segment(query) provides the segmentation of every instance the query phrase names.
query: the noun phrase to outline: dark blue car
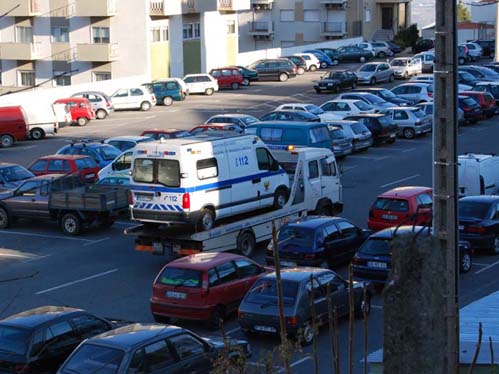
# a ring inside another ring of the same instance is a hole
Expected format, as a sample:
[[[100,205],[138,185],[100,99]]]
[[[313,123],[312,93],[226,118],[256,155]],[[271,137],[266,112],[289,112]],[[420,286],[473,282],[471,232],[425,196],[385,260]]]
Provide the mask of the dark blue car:
[[[302,52],[305,53],[310,53],[314,55],[318,59],[320,63],[320,67],[323,69],[327,68],[327,67],[335,65],[332,60],[325,52],[318,50],[306,50]]]
[[[73,143],[69,145],[63,147],[57,151],[57,154],[78,155],[86,155],[92,157],[101,169],[102,168],[108,165],[122,153],[119,149],[114,146],[107,144],[95,142],[82,142],[80,143]]]
[[[277,111],[270,112],[264,115],[260,119],[260,121],[291,121],[312,122],[321,122],[320,118],[316,115],[308,112],[303,111],[285,110]]]

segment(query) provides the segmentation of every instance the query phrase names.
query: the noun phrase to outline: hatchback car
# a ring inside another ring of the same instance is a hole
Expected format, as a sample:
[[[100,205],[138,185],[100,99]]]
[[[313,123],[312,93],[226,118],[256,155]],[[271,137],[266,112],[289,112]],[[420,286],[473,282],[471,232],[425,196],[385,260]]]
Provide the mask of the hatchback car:
[[[327,55],[329,56],[333,63],[333,65],[338,65],[339,61],[339,53],[337,49],[333,48],[328,48],[325,47],[321,48],[316,48],[316,50],[321,51]]]
[[[288,334],[301,340],[304,345],[308,345],[313,342],[314,334],[313,326],[310,322],[312,317],[311,298],[311,292],[314,297],[314,308],[317,322],[319,326],[328,322],[328,297],[327,290],[329,285],[331,301],[339,317],[347,315],[350,311],[348,295],[350,284],[334,271],[320,268],[301,267],[281,270],[281,283],[286,329]],[[238,310],[238,321],[244,333],[260,333],[278,335],[280,331],[276,276],[275,272],[261,277],[248,292],[241,303]],[[371,287],[368,288],[367,296],[364,301],[363,283],[359,282],[352,285],[354,300],[354,310],[356,317],[362,318],[364,312],[369,313],[371,304]]]
[[[150,142],[154,140],[153,138],[146,136],[116,136],[118,137],[106,138],[103,143],[111,145],[117,148],[122,152],[134,148],[138,144],[146,142]]]
[[[57,306],[44,306],[13,315],[0,321],[0,373],[41,373],[54,374],[64,361],[78,345],[81,341],[96,335],[110,330],[116,327],[113,323],[83,310]]]
[[[428,115],[417,107],[395,107],[393,108],[384,110],[380,112],[386,115],[398,126],[399,130],[398,135],[408,139],[412,139],[419,135],[424,135],[432,131],[432,116]]]
[[[318,58],[313,54],[309,53],[295,53],[294,55],[301,58],[305,61],[307,71],[316,71],[320,66],[320,62]]]
[[[314,104],[292,103],[286,103],[288,104],[283,104],[277,107],[274,111],[280,111],[287,110],[307,112],[312,114],[318,116],[322,122],[327,122],[333,120],[337,120],[340,118],[336,115],[325,111],[320,107]]]
[[[153,284],[153,291],[150,303],[151,311],[155,320],[159,322],[164,322],[170,318],[174,318],[203,321],[208,322],[210,327],[219,327],[219,319],[224,319],[236,310],[241,300],[256,280],[270,270],[243,256],[221,252],[219,253],[200,253],[175,260],[167,264],[158,274]]]
[[[360,48],[357,46],[346,46],[338,48],[339,56],[339,62],[355,62],[359,61],[362,63],[372,59],[374,57],[371,51]]]
[[[470,58],[471,56],[472,61],[476,61],[480,59],[482,56],[483,52],[482,48],[479,44],[472,42],[466,42],[468,43],[464,43],[464,44],[467,48],[469,52]]]
[[[155,96],[151,89],[145,86],[141,86],[139,87],[135,87],[121,88],[116,91],[111,97],[115,108],[115,110],[123,110],[132,109],[144,111],[149,111],[152,107],[156,105],[157,101]]]
[[[478,102],[472,97],[458,95],[458,104],[459,108],[463,110],[466,123],[468,124],[472,124],[477,122],[483,118],[483,113],[481,108]]]
[[[332,125],[328,125],[329,130],[331,135],[333,148],[333,152],[336,158],[340,159],[345,157],[353,152],[353,136],[348,132],[344,131],[342,127]]]
[[[412,52],[416,54],[422,52],[430,50],[435,47],[434,46],[434,41],[431,39],[426,39],[420,38],[422,39],[417,40],[415,44],[412,48]]]
[[[312,54],[319,60],[320,64],[320,68],[325,69],[330,66],[333,66],[334,64],[330,57],[325,53],[323,51],[314,49],[315,50],[306,50],[302,52],[304,53],[308,53]]]
[[[432,84],[426,83],[406,83],[396,86],[390,90],[397,96],[403,98],[412,102],[415,104],[423,102],[432,101],[433,99],[433,88]]]
[[[160,80],[157,80],[150,83],[142,84],[150,89],[154,94],[158,103],[160,103],[166,106],[171,106],[174,101],[184,101],[187,95],[186,87],[184,87],[179,79],[164,79]]]
[[[160,374],[182,374],[186,373],[207,374],[212,372],[214,362],[222,352],[237,360],[242,355],[246,357],[251,356],[251,349],[249,343],[244,340],[228,339],[225,343],[222,339],[212,338],[204,338],[186,329],[177,326],[157,324],[131,324],[99,335],[89,339],[82,343],[78,347],[64,363],[56,373],[61,374],[73,374],[77,373],[86,374],[137,374],[141,373]]]
[[[414,224],[421,225],[430,223],[432,218],[432,189],[427,187],[405,186],[407,187],[398,187],[390,190],[379,195],[371,207],[369,213],[368,228],[375,231],[404,224]]]
[[[368,113],[375,113],[375,108],[361,100],[338,99],[336,100],[332,100],[322,104],[320,108],[327,113],[335,114],[336,119],[342,119],[350,115]]]
[[[212,124],[207,124],[196,126],[189,131],[190,135],[194,135],[202,133],[213,132],[224,131],[233,132],[241,134],[246,130],[238,125],[230,123],[210,123]]]
[[[232,123],[237,125],[244,129],[245,127],[251,125],[249,124],[255,123],[259,121],[257,118],[250,115],[233,113],[228,113],[226,114],[221,114],[215,115],[209,118],[204,124],[219,123]]]
[[[499,82],[479,82],[471,89],[474,91],[487,92],[491,94],[494,98],[496,102],[496,104],[499,108]]]
[[[360,122],[354,121],[341,120],[339,121],[333,121],[329,122],[329,125],[333,125],[342,128],[344,132],[351,135],[352,139],[353,152],[358,152],[366,150],[373,145],[373,139],[372,134],[366,126]]]
[[[460,67],[460,70],[468,72],[481,82],[495,82],[499,81],[499,73],[491,69],[482,66],[471,65],[467,66]]]
[[[70,112],[72,120],[72,123],[76,124],[79,126],[86,126],[91,120],[95,119],[95,114],[90,103],[86,98],[76,97],[69,98],[65,98],[56,100],[53,104],[63,104],[67,106]]]
[[[97,119],[105,119],[110,113],[114,112],[114,106],[111,97],[104,93],[99,91],[84,91],[73,94],[72,97],[77,97],[86,98],[90,103]]]
[[[390,57],[394,55],[394,54],[390,46],[387,42],[383,41],[374,41],[370,43],[372,47],[375,55],[375,57],[382,59],[386,58],[388,56]]]
[[[75,142],[61,148],[57,152],[57,154],[70,155],[84,155],[92,157],[99,167],[102,168],[109,164],[121,154],[120,150],[112,145],[94,142]]]
[[[83,182],[94,182],[97,178],[99,170],[99,166],[95,163],[94,159],[89,156],[79,155],[53,155],[49,156],[43,156],[32,162],[28,169],[37,176],[41,175],[56,174],[73,174],[79,176]]]
[[[144,130],[141,134],[141,136],[149,137],[155,140],[165,139],[178,138],[189,136],[191,135],[188,131],[184,130],[172,129],[153,129],[151,130]]]
[[[326,75],[322,76],[320,80],[315,82],[314,87],[315,91],[319,94],[325,92],[334,92],[339,93],[341,89],[351,88],[355,88],[357,84],[357,76],[353,72],[346,70],[335,70],[333,71],[329,71]]]
[[[286,58],[288,59],[296,65],[297,69],[297,75],[303,75],[308,69],[307,64],[305,60],[302,56],[295,55],[292,55],[288,56],[282,56],[279,58]]]
[[[243,86],[249,86],[251,82],[254,82],[259,80],[259,76],[257,71],[243,66],[236,66],[236,68],[238,68],[240,72],[243,77]]]
[[[400,57],[398,58],[394,58],[390,63],[390,65],[393,70],[395,78],[404,79],[408,79],[413,76],[415,76],[422,73],[420,64],[413,64],[411,58],[407,57]]]
[[[463,91],[458,94],[460,95],[470,97],[477,101],[481,108],[482,112],[486,118],[490,118],[494,116],[497,111],[497,107],[496,102],[494,98],[491,94],[487,92],[473,91]]]
[[[277,80],[281,82],[285,82],[290,78],[296,77],[297,73],[297,67],[290,60],[286,59],[263,59],[255,62],[247,68],[258,71],[259,80]]]
[[[363,88],[358,88],[351,91],[352,92],[360,92],[369,93],[375,95],[379,97],[385,101],[392,104],[396,106],[401,106],[410,105],[413,103],[406,99],[401,98],[397,96],[391,91],[388,89],[380,87],[361,87]]]
[[[374,114],[362,114],[352,115],[345,118],[345,120],[351,120],[359,122],[365,125],[369,130],[372,133],[374,144],[379,144],[384,142],[389,143],[395,143],[398,131],[398,127],[393,121],[383,114],[379,113]]]
[[[394,79],[394,72],[388,63],[384,62],[371,62],[363,65],[354,73],[357,75],[357,80],[358,84],[365,84],[374,85],[380,82],[392,82]]]
[[[243,83],[244,79],[239,69],[231,67],[212,69],[209,74],[218,81],[218,88],[229,88],[233,90],[238,90]]]
[[[461,84],[467,85],[472,87],[479,82],[481,81],[467,71],[458,70],[458,83]]]
[[[377,111],[393,107],[394,104],[385,100],[377,95],[367,92],[350,92],[346,93],[343,93],[337,96],[336,99],[340,99],[357,100],[363,101],[373,107]]]
[[[314,114],[305,111],[289,110],[281,110],[279,111],[273,111],[266,114],[261,117],[259,121],[290,121],[311,122],[319,122],[321,121],[320,117]]]
[[[22,166],[15,164],[0,162],[0,188],[15,188],[19,186],[26,180],[36,176],[28,170]]]
[[[416,64],[420,64],[421,66],[422,73],[433,73],[434,64],[435,56],[434,52],[430,52],[428,51],[429,52],[424,52],[417,54],[412,57],[412,63]]]
[[[183,80],[187,86],[188,94],[203,94],[209,96],[213,95],[219,88],[218,81],[214,77],[209,74],[187,74],[183,79]]]

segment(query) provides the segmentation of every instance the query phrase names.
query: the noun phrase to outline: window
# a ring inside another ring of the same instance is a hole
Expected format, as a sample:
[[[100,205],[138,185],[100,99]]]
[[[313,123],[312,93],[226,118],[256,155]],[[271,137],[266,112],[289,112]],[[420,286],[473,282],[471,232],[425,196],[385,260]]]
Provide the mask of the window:
[[[276,142],[280,141],[282,139],[283,131],[282,129],[276,128],[262,128],[260,134],[261,139],[265,142],[265,141]]]
[[[17,26],[16,29],[16,42],[19,43],[33,43],[33,39],[32,28],[31,26]]]
[[[169,31],[167,26],[163,26],[161,27],[157,27],[151,28],[152,42],[165,42],[169,40]]]
[[[35,85],[35,72],[33,71],[20,71],[19,73],[20,85],[23,86],[27,87],[31,87]]]
[[[408,119],[408,116],[406,112],[404,111],[394,111],[394,117],[393,115],[394,120],[404,120]]]
[[[352,224],[349,222],[345,221],[341,221],[336,223],[343,236],[346,237],[356,236],[357,232],[357,228]]]
[[[318,10],[304,10],[304,21],[307,22],[319,22],[320,20],[320,11]]]
[[[36,356],[40,353],[43,348],[45,344],[44,330],[38,330],[34,335],[32,342],[32,344],[30,356]]]
[[[161,32],[160,28],[153,28],[152,30],[151,28],[152,38],[152,42],[160,42],[161,40]]]
[[[293,22],[295,19],[295,15],[294,10],[281,10],[280,13],[280,18],[281,22]]]
[[[64,161],[62,160],[50,160],[49,163],[47,171],[52,172],[59,171],[63,171],[63,167]]]
[[[335,224],[331,224],[324,229],[324,232],[325,242],[329,242],[335,240],[337,240],[339,237],[339,232],[338,228]]]
[[[54,43],[69,43],[69,28],[67,27],[52,27],[51,32],[51,42]]]
[[[432,197],[428,194],[426,193],[424,193],[417,196],[417,201],[419,206],[423,205],[425,207],[431,207],[433,202]]]
[[[183,36],[184,40],[195,39],[199,39],[200,37],[200,23],[188,23],[183,25]]]
[[[53,75],[55,77],[54,80],[54,85],[57,86],[70,86],[71,84],[71,76],[67,74],[64,74],[63,76],[63,72],[54,72]]]
[[[111,72],[94,72],[93,74],[94,78],[94,82],[98,82],[112,79],[111,74]]]
[[[267,150],[264,148],[257,148],[256,153],[259,170],[271,170],[272,162],[273,164],[274,160]]]
[[[236,24],[235,20],[229,20],[226,22],[227,28],[227,34],[235,34],[236,32]]]
[[[170,267],[166,267],[165,269],[159,278],[158,283],[165,285],[174,286],[178,286],[194,288],[200,288],[202,285],[202,272],[198,270],[187,269]]]
[[[47,161],[45,160],[38,160],[31,166],[30,170],[35,173],[38,172],[44,172],[45,170]]]
[[[196,163],[198,180],[202,180],[217,177],[218,175],[218,166],[216,158],[209,158],[211,159],[198,160]]]
[[[154,183],[154,160],[148,159],[137,159],[134,164],[133,177],[133,181],[141,183]]]
[[[239,274],[241,278],[249,277],[255,275],[260,274],[260,267],[259,267],[255,264],[245,259],[239,259],[235,261]]]
[[[109,27],[92,27],[93,44],[94,43],[110,43],[110,31]]]
[[[125,352],[120,349],[116,349],[108,347],[89,344],[85,344],[76,350],[70,361],[65,365],[63,371],[71,373],[96,373],[106,374],[117,373],[123,358]]]
[[[205,349],[203,343],[191,335],[187,334],[181,334],[170,338],[171,345],[176,349],[178,356],[180,360],[184,360],[192,356],[198,355],[204,353]]]
[[[76,327],[77,331],[79,337],[83,339],[102,333],[109,330],[110,328],[105,322],[93,316],[87,315],[82,315],[74,318],[72,320],[73,325]]]
[[[319,171],[317,159],[313,161],[309,161],[308,165],[309,167],[309,175],[310,179],[314,179],[319,177]]]
[[[209,269],[208,274],[209,283],[209,287],[212,287],[218,285],[220,281],[217,273],[215,268],[211,268],[213,269]]]
[[[383,198],[379,198],[375,201],[374,205],[374,209],[379,210],[398,212],[405,212],[409,211],[409,205],[407,200],[397,199]]]
[[[325,176],[336,176],[336,167],[334,162],[329,163],[326,158],[320,160],[322,175]]]
[[[216,267],[217,272],[220,279],[220,283],[227,283],[238,279],[238,276],[237,271],[233,263],[234,262],[227,262],[227,263],[220,265]]]
[[[129,368],[128,373],[150,373],[158,371],[165,368],[175,361],[175,359],[165,340],[160,340],[160,341],[150,344],[135,352],[134,356],[132,358]]]

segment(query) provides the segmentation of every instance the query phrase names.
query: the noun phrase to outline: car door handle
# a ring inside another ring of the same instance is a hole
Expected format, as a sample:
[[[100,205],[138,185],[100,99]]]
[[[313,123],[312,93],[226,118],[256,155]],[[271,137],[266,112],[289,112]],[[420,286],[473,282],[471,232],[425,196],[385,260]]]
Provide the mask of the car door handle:
[[[260,183],[261,182],[261,178],[255,178],[257,179],[253,179],[252,182],[254,184]]]

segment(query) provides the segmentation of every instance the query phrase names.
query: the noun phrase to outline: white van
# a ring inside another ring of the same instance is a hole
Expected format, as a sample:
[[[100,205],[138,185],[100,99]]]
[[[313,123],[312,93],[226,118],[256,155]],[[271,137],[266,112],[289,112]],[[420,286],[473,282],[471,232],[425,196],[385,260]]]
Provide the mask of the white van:
[[[280,208],[284,206],[287,200],[289,188],[289,179],[285,171],[260,139],[252,135],[234,136],[197,136],[164,140],[152,143],[138,144],[133,150],[131,187],[133,200],[131,208],[132,219],[145,222],[166,223],[194,223],[198,229],[205,230],[212,229],[216,220],[246,212],[268,207]]]
[[[465,196],[499,194],[499,156],[480,154],[467,154],[458,156],[458,192],[460,197]]]
[[[72,122],[72,117],[67,104],[59,103],[55,104],[52,104],[53,106],[59,128],[71,125],[73,121]]]
[[[22,107],[25,113],[26,123],[28,130],[29,137],[34,140],[38,140],[43,138],[47,135],[55,135],[58,130],[58,123],[53,105],[47,102],[41,102],[31,101],[29,105],[21,104]],[[18,104],[12,104],[2,103],[1,106],[20,105]]]

